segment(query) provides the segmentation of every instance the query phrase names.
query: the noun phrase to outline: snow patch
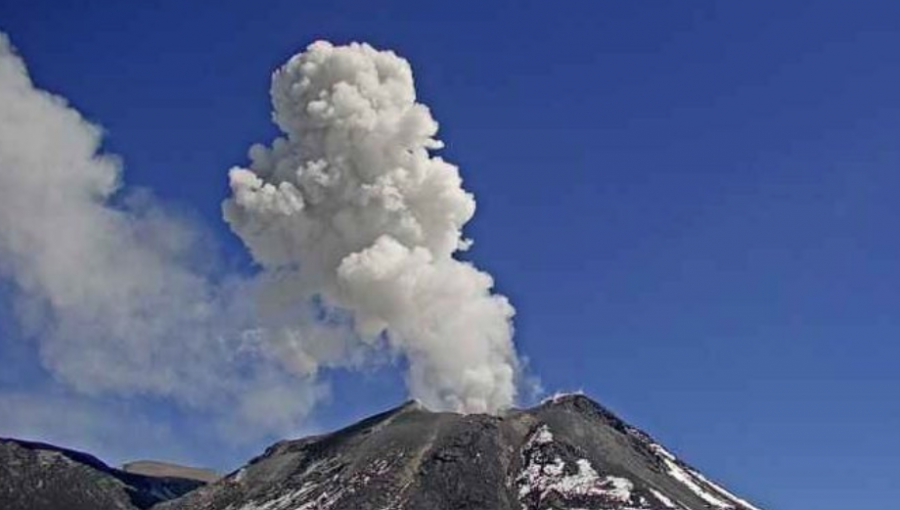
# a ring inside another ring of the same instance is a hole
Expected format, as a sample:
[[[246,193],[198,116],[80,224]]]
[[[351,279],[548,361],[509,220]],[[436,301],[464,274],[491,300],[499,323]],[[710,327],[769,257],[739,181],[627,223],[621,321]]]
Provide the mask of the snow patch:
[[[677,457],[658,444],[652,444],[648,447],[662,460],[671,476],[680,482],[699,497],[714,507],[723,510],[734,510],[741,507],[751,510],[761,510],[746,501],[735,496],[720,486],[714,483],[693,469],[687,469],[678,461]]]
[[[626,478],[608,475],[600,476],[588,460],[583,458],[575,460],[574,473],[571,468],[567,470],[568,463],[558,456],[550,458],[539,448],[553,442],[553,435],[546,425],[542,425],[531,435],[522,453],[526,464],[516,480],[520,500],[527,498],[541,502],[555,494],[565,500],[576,500],[588,498],[623,504],[631,501],[634,488],[633,482]]]
[[[526,444],[526,449],[530,449],[536,445],[540,445],[547,444],[552,442],[554,438],[547,425],[541,425],[533,434]]]
[[[676,457],[660,445],[656,444],[650,444],[649,447],[653,452],[662,457],[666,459],[674,461],[677,460]]]
[[[656,499],[662,503],[666,508],[675,509],[678,508],[673,501],[662,493],[652,488],[648,488],[648,489]]]
[[[543,405],[550,403],[558,403],[562,400],[568,397],[573,396],[584,396],[585,394],[583,390],[578,390],[573,392],[557,392],[552,395],[548,397],[543,399],[540,404]]]
[[[601,477],[586,459],[576,460],[577,472],[571,475],[565,475],[565,469],[566,463],[557,457],[553,462],[546,464],[530,464],[517,479],[520,498],[536,492],[543,498],[554,492],[566,498],[571,498],[589,496],[604,497],[611,500],[626,502],[630,500],[634,485],[631,481],[624,477],[607,476]]]
[[[727,497],[745,507],[751,510],[762,510],[757,507],[731,493],[719,485],[708,479],[698,472],[690,469],[691,474],[717,491],[721,494]]]
[[[310,483],[305,483],[300,489],[286,493],[276,498],[265,501],[252,501],[239,507],[229,506],[227,510],[325,510],[334,505],[344,492],[340,490],[331,495],[325,490],[317,497],[310,499],[307,497],[318,488],[320,484]]]
[[[733,505],[717,497],[698,484],[692,476],[675,462],[664,457],[663,461],[666,465],[671,476],[680,482],[702,499],[717,508],[724,510],[730,510],[735,508]]]

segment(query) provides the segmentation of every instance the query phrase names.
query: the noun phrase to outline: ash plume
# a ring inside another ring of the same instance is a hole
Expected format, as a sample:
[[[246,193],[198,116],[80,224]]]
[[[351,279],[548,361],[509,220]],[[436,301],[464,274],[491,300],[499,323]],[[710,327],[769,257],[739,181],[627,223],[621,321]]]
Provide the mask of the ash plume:
[[[433,408],[469,412],[495,412],[514,403],[519,365],[512,340],[513,309],[505,297],[492,293],[493,279],[470,264],[454,258],[454,254],[470,246],[461,231],[476,211],[474,197],[463,189],[458,168],[429,152],[443,147],[435,137],[439,127],[427,107],[417,102],[411,68],[406,60],[364,44],[337,46],[317,41],[274,73],[271,90],[275,121],[284,134],[269,146],[255,145],[250,150],[250,168],[233,168],[229,174],[233,196],[224,203],[224,216],[264,270],[266,315],[288,319],[280,324],[290,341],[273,340],[291,365],[316,366],[318,343],[308,341],[302,327],[292,336],[291,312],[315,299],[323,308],[350,311],[349,323],[365,350],[385,348],[406,358],[409,368],[407,383],[412,396]]]
[[[474,198],[463,189],[458,168],[430,153],[442,146],[435,138],[438,127],[426,106],[417,103],[410,64],[393,54],[358,44],[336,46],[320,41],[290,60],[273,75],[274,120],[285,134],[268,145],[251,147],[249,167],[229,171],[232,194],[223,204],[224,218],[245,243],[259,267],[257,274],[229,273],[213,262],[219,257],[208,230],[149,192],[124,185],[122,159],[102,151],[103,131],[58,96],[36,87],[6,36],[0,32],[0,279],[12,288],[18,329],[2,324],[1,342],[27,341],[52,381],[50,389],[0,390],[0,401],[28,403],[46,436],[65,424],[63,407],[52,403],[68,398],[75,409],[94,409],[103,398],[150,397],[173,402],[231,442],[294,433],[330,390],[323,368],[354,369],[392,361],[405,367],[409,393],[433,409],[494,413],[514,404],[520,365],[512,340],[512,307],[504,297],[493,293],[491,276],[454,257],[470,245],[461,232],[476,210]],[[34,429],[34,421],[0,413],[0,430]],[[109,431],[97,425],[98,439]]]

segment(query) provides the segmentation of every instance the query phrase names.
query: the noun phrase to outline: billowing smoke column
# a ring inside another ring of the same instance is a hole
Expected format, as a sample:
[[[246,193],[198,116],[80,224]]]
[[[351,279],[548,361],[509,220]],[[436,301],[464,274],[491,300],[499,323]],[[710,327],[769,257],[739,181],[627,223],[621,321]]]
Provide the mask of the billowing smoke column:
[[[251,167],[231,169],[229,181],[234,195],[224,203],[224,216],[261,266],[267,316],[282,317],[283,333],[269,336],[287,365],[309,373],[323,360],[321,341],[307,338],[309,303],[317,303],[320,314],[343,309],[351,316],[335,322],[351,327],[366,349],[386,348],[404,357],[410,369],[406,379],[412,396],[432,408],[471,412],[492,412],[510,406],[515,398],[518,363],[512,340],[512,308],[505,297],[491,293],[493,278],[453,256],[470,245],[460,232],[476,211],[474,198],[463,189],[458,168],[428,153],[443,146],[434,138],[439,128],[426,106],[417,103],[412,73],[407,60],[360,43],[341,47],[318,41],[291,59],[274,74],[271,88],[275,121],[284,134],[268,147],[256,145],[250,149]],[[288,317],[297,313],[298,330],[292,333]],[[346,360],[329,359],[328,364],[345,364]]]
[[[504,297],[491,294],[492,278],[453,256],[468,245],[460,231],[475,211],[474,199],[462,189],[457,168],[428,153],[441,146],[434,138],[438,127],[425,106],[416,103],[410,66],[397,56],[362,45],[338,47],[318,42],[276,72],[272,88],[276,121],[286,135],[268,147],[252,147],[250,168],[231,170],[232,197],[224,203],[225,216],[263,269],[257,275],[231,274],[210,262],[218,257],[207,231],[147,191],[127,187],[121,158],[102,152],[102,128],[86,120],[67,101],[36,86],[6,36],[0,32],[0,297],[22,327],[0,322],[0,372],[13,368],[4,353],[26,351],[35,355],[48,380],[27,389],[0,386],[0,409],[15,408],[16,413],[0,413],[0,432],[61,437],[78,421],[78,438],[105,445],[118,430],[125,445],[145,418],[131,413],[130,398],[141,396],[175,402],[196,430],[211,430],[228,444],[298,433],[314,407],[331,393],[320,367],[354,369],[401,358],[411,393],[432,408],[472,412],[499,411],[513,403],[519,366],[511,339],[513,310]]]

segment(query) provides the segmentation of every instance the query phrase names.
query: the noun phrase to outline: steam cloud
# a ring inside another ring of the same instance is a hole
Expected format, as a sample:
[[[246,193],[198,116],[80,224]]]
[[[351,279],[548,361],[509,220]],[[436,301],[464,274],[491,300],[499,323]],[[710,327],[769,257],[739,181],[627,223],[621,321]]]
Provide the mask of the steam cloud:
[[[230,437],[289,433],[329,391],[319,375],[322,367],[357,367],[392,357],[405,359],[409,392],[430,407],[467,412],[495,412],[513,404],[519,367],[512,340],[512,308],[505,298],[492,293],[492,277],[453,257],[470,244],[460,232],[475,210],[474,198],[463,189],[458,168],[428,153],[441,147],[429,109],[416,102],[411,68],[405,60],[365,45],[334,46],[318,41],[274,73],[272,88],[275,121],[285,134],[268,146],[251,147],[249,168],[233,168],[229,175],[233,194],[223,205],[225,219],[249,249],[262,270],[251,278],[205,269],[214,257],[206,231],[145,191],[122,188],[122,161],[99,152],[103,133],[60,98],[36,88],[5,36],[0,32],[0,275],[15,286],[18,317],[28,338],[36,339],[42,365],[58,380],[84,395],[146,395],[168,398],[210,417]]]
[[[178,215],[145,191],[121,190],[122,167],[119,158],[98,153],[102,131],[84,119],[61,98],[35,88],[21,59],[15,54],[6,36],[0,33],[0,274],[15,285],[17,311],[27,337],[37,339],[41,363],[56,379],[83,395],[154,396],[174,399],[187,408],[208,415],[229,437],[290,432],[326,390],[320,385],[279,368],[268,353],[239,334],[253,319],[241,296],[246,293],[249,283],[203,270],[216,255],[205,248],[207,236],[197,225]],[[3,327],[2,341],[10,341],[11,329]]]
[[[367,45],[334,46],[318,41],[275,72],[271,89],[275,121],[285,135],[268,147],[256,145],[250,149],[250,169],[236,168],[229,173],[233,197],[224,204],[225,218],[271,277],[268,290],[283,307],[320,298],[326,306],[351,311],[357,333],[372,346],[385,339],[389,347],[404,354],[409,363],[408,385],[412,395],[433,408],[472,412],[494,412],[513,404],[518,366],[512,340],[512,308],[505,298],[491,293],[493,278],[452,256],[469,245],[460,232],[475,210],[475,199],[463,189],[458,168],[428,153],[443,146],[434,137],[439,129],[426,106],[417,103],[410,64],[390,52],[380,52]],[[315,358],[299,333],[286,351],[304,364]]]

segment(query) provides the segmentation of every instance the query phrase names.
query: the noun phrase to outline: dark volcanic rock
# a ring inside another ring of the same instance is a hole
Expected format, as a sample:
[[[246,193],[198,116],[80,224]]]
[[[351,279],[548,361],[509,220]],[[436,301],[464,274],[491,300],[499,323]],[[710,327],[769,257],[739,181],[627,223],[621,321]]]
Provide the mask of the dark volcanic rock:
[[[664,510],[759,510],[712,482],[675,457],[647,435],[584,396],[568,395],[548,400],[536,408],[511,412],[502,417],[431,412],[412,402],[335,433],[278,443],[241,469],[212,484],[154,508],[161,510],[376,510],[396,509],[435,510],[466,509],[514,510],[573,509]]]
[[[181,496],[204,484],[200,481],[169,477],[153,477],[130,473],[110,467],[91,455],[46,444],[0,438],[0,510],[125,510],[146,509],[160,502]]]

